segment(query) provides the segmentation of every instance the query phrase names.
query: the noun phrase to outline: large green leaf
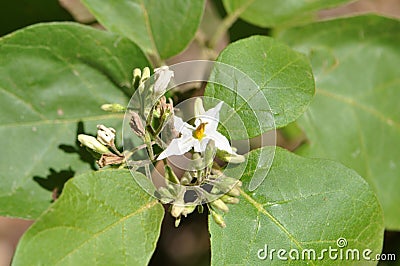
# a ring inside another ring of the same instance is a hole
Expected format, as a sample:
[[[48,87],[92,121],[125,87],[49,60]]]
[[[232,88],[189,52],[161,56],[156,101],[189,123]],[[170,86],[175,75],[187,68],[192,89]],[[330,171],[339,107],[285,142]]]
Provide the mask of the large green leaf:
[[[253,192],[248,192],[247,187],[253,175],[258,172],[265,173],[268,168],[258,165],[260,150],[254,150],[249,153],[249,163],[242,179],[244,187],[239,204],[230,207],[230,211],[224,216],[227,226],[223,230],[210,219],[209,223],[211,235],[212,259],[212,265],[280,265],[284,264],[333,265],[353,265],[357,263],[364,266],[369,262],[362,259],[358,261],[350,260],[330,259],[328,252],[321,257],[322,250],[331,248],[341,250],[344,258],[348,249],[358,249],[361,259],[364,248],[372,250],[371,258],[381,251],[384,231],[382,211],[375,195],[366,182],[355,172],[336,162],[325,160],[303,158],[282,149],[278,148],[270,171],[263,183]],[[296,261],[291,261],[289,255],[291,249],[297,250],[300,255],[300,259]],[[265,256],[264,250],[267,244],[268,256],[274,248],[273,261],[266,257],[263,261],[257,257]],[[307,255],[311,249],[316,251],[316,256],[324,259],[308,260]],[[289,261],[280,260],[277,255],[278,249],[284,249],[288,252],[282,255]],[[347,246],[340,249],[337,243],[338,238],[344,243],[343,239],[347,240]],[[266,151],[273,152],[273,147],[265,147]],[[303,253],[306,259],[301,259]]]
[[[103,25],[109,30],[125,36],[129,38],[139,45],[144,51],[157,55],[164,59],[172,56],[182,51],[188,44],[194,36],[200,23],[204,7],[204,0],[170,0],[166,1],[152,0],[124,0],[102,1],[100,5],[98,0],[83,0],[83,2],[99,21]]]
[[[63,194],[52,207],[47,210],[25,234],[19,244],[12,265],[147,265],[155,248],[159,236],[164,210],[161,204],[157,200],[142,190],[133,179],[129,171],[102,171],[89,173],[78,176],[67,183]]]
[[[218,61],[240,71],[231,70],[225,65],[216,65],[211,78],[214,83],[208,83],[204,95],[222,100],[233,108],[237,113],[243,122],[245,127],[232,120],[232,124],[226,123],[228,128],[247,130],[248,137],[253,137],[261,134],[275,126],[279,128],[284,126],[298,118],[306,109],[313,97],[314,91],[314,80],[310,64],[305,56],[292,50],[287,46],[269,37],[253,36],[230,44],[218,57]],[[225,112],[221,112],[221,121],[228,120],[231,115]],[[246,138],[243,133],[233,132],[232,138]],[[242,71],[255,85],[240,75]]]
[[[101,105],[108,102],[126,104],[128,99],[124,92],[129,89],[133,67],[142,67],[148,64],[146,58],[137,46],[127,39],[102,31],[71,23],[53,23],[33,26],[16,32],[0,39],[0,136],[0,145],[4,151],[0,163],[0,215],[28,218],[35,218],[48,207],[51,201],[51,190],[76,173],[89,170],[94,166],[80,159],[90,161],[91,157],[76,144],[76,135],[84,129],[95,133],[97,123],[103,123],[120,129],[123,115],[109,114],[100,109]]]
[[[384,210],[386,228],[400,230],[400,209],[398,204],[400,200],[400,167],[399,163],[400,153],[400,106],[398,102],[400,95],[400,46],[400,21],[374,16],[363,16],[320,23],[290,30],[282,34],[281,38],[303,52],[307,53],[311,59],[317,82],[316,99],[299,123],[309,138],[308,155],[314,157],[322,157],[335,159],[354,169],[367,180],[376,192]]]
[[[313,18],[316,11],[336,6],[354,0],[293,0],[289,1],[273,0],[223,0],[224,6],[228,13],[234,14],[236,16],[240,16],[243,20],[261,27],[275,27],[289,24],[302,23]]]

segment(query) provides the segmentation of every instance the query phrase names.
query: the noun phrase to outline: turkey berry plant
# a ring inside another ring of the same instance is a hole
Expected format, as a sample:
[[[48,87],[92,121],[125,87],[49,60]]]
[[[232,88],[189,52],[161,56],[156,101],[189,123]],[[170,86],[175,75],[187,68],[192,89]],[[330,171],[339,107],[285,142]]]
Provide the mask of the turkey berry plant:
[[[212,265],[302,264],[329,265],[378,264],[377,256],[382,250],[384,230],[400,230],[399,188],[400,106],[397,102],[400,83],[399,21],[375,15],[369,15],[318,21],[315,17],[316,11],[350,2],[345,0],[321,1],[299,1],[295,4],[276,1],[222,0],[227,16],[210,27],[210,5],[201,0],[132,0],[106,1],[82,0],[85,6],[106,30],[101,30],[77,23],[56,22],[33,25],[0,38],[1,145],[4,153],[1,160],[0,215],[36,220],[19,241],[12,265],[148,265],[156,248],[164,215],[173,215],[176,227],[191,221],[191,213],[198,211],[208,216]],[[252,25],[270,29],[273,36],[254,35],[230,43],[220,52],[217,47],[224,44],[224,35],[239,17]],[[195,43],[199,47],[202,61],[172,64],[173,57]],[[276,146],[276,138],[301,139],[302,143],[290,151]],[[70,173],[65,184],[61,181],[63,173]]]

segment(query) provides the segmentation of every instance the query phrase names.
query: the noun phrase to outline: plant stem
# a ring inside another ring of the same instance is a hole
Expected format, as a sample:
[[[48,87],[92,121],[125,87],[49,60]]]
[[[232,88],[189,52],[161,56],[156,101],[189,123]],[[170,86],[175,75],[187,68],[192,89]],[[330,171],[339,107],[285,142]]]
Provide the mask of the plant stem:
[[[162,66],[166,64],[165,61],[160,58],[160,56],[157,51],[153,51],[152,53],[147,53],[146,55],[148,59],[153,67],[154,68]]]
[[[210,48],[215,49],[216,46],[223,36],[226,31],[233,25],[240,16],[254,1],[255,0],[248,0],[245,4],[240,7],[233,12],[226,16],[219,26],[218,27],[215,33],[211,39],[209,45]]]

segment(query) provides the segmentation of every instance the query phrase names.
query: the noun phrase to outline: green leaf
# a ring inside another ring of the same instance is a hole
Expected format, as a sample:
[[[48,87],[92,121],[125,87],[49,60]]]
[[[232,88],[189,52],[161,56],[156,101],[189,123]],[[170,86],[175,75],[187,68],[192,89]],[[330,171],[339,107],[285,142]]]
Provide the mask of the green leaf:
[[[248,22],[261,27],[277,27],[285,25],[300,24],[304,24],[304,22],[312,20],[318,10],[334,7],[347,2],[351,2],[353,0],[297,0],[293,1],[269,0],[268,1],[262,0],[223,0],[224,7],[230,15],[238,16]]]
[[[249,265],[280,265],[284,264],[337,265],[339,261],[341,265],[354,265],[355,261],[348,260],[330,260],[328,252],[325,252],[324,260],[301,260],[302,252],[312,249],[316,251],[316,257],[321,256],[322,249],[338,249],[337,240],[343,237],[347,242],[347,246],[342,248],[344,256],[347,249],[358,249],[361,257],[364,249],[372,250],[371,257],[381,251],[383,239],[383,215],[379,204],[375,195],[366,182],[355,172],[336,162],[325,160],[303,158],[280,148],[276,150],[274,159],[271,169],[263,183],[253,192],[248,192],[247,187],[254,173],[267,173],[263,165],[258,165],[260,151],[267,155],[273,151],[274,147],[265,148],[251,151],[248,155],[249,164],[242,179],[244,188],[238,205],[229,205],[230,211],[224,216],[227,226],[223,230],[210,219],[209,224],[211,236],[212,260],[212,265],[228,265],[232,264]],[[284,249],[288,252],[284,255],[289,259],[289,253],[292,248],[300,253],[300,259],[296,261],[284,262],[277,257],[278,249]],[[258,253],[262,257],[266,254],[259,249],[264,249],[266,244],[269,256],[271,249],[275,249],[273,260],[259,260]],[[362,265],[368,264],[368,261],[360,260]]]
[[[83,2],[99,21],[103,25],[109,30],[127,37],[136,43],[146,52],[165,59],[170,57],[182,51],[187,46],[194,36],[200,23],[204,7],[204,0],[171,0],[167,1],[151,0],[129,0],[103,1],[100,5],[97,0],[83,0]]]
[[[156,246],[160,231],[164,210],[161,204],[137,185],[129,171],[125,170],[117,171],[101,171],[84,174],[76,177],[67,183],[63,194],[52,207],[48,209],[24,235],[19,244],[12,265],[94,265],[98,264],[107,265],[147,265]]]
[[[384,210],[386,229],[400,230],[400,209],[398,205],[400,201],[400,167],[399,163],[400,153],[400,106],[398,102],[400,95],[400,69],[398,65],[400,61],[399,43],[400,21],[374,16],[362,16],[314,24],[284,32],[281,38],[300,50],[308,54],[311,60],[316,75],[317,85],[316,97],[310,108],[299,122],[308,137],[310,142],[306,154],[313,157],[322,157],[335,159],[354,169],[365,178],[376,192]]]
[[[310,64],[305,56],[292,50],[287,46],[269,37],[253,36],[230,44],[218,57],[217,61],[227,65],[217,65],[212,74],[211,79],[214,83],[208,83],[204,95],[222,100],[233,108],[245,125],[243,126],[235,121],[226,122],[225,126],[236,130],[231,137],[235,139],[244,139],[259,135],[276,127],[283,127],[298,118],[306,109],[313,97],[314,91],[314,80]],[[221,112],[221,121],[230,120],[230,112]],[[229,70],[229,66],[239,70],[239,71]],[[241,76],[240,71],[246,74]],[[244,134],[247,129],[248,136]],[[247,75],[247,79],[243,76]],[[253,83],[249,82],[249,78]]]
[[[18,31],[0,39],[0,136],[0,143],[3,153],[0,163],[0,215],[27,218],[36,218],[48,207],[52,199],[51,192],[55,187],[61,188],[63,182],[75,174],[92,169],[96,166],[90,155],[77,144],[76,139],[77,133],[84,131],[96,134],[96,125],[101,123],[119,129],[124,115],[106,113],[99,108],[102,104],[111,102],[126,105],[128,100],[125,94],[130,88],[133,68],[149,65],[146,58],[137,46],[127,39],[102,31],[72,23],[52,23],[32,26]]]

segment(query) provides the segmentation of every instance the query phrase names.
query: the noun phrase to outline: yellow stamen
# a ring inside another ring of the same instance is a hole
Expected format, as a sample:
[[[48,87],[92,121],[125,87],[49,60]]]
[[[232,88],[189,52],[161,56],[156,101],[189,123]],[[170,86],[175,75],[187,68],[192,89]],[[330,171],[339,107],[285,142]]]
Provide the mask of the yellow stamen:
[[[207,122],[205,123],[201,123],[195,130],[194,132],[193,130],[193,137],[199,140],[200,140],[205,136],[204,132],[205,130],[205,126],[207,123]]]

